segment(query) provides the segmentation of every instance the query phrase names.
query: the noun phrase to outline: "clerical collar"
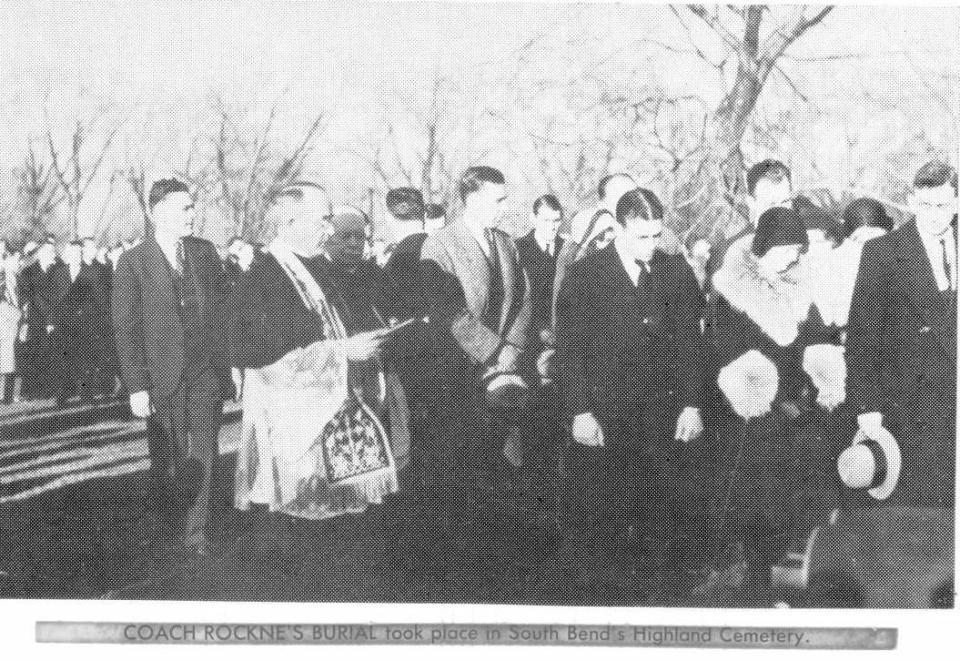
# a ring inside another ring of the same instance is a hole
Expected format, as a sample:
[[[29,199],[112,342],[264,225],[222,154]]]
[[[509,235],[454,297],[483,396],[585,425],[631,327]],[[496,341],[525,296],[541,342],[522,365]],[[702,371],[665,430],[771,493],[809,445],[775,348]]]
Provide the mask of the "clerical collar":
[[[304,255],[296,249],[280,239],[275,239],[270,245],[271,252],[279,249],[296,257],[302,262],[310,260],[313,256]],[[325,253],[321,253],[322,257]]]

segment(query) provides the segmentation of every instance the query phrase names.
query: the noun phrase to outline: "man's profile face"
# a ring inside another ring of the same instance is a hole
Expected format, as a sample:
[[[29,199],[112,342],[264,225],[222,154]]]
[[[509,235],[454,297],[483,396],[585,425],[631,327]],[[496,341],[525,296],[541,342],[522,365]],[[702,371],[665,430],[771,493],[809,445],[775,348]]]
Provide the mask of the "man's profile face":
[[[534,222],[538,232],[549,237],[551,240],[555,238],[559,230],[563,216],[562,211],[554,209],[546,204],[542,204],[534,216]]]
[[[785,176],[778,180],[767,178],[762,178],[758,180],[754,188],[753,196],[748,196],[747,200],[754,219],[758,219],[766,211],[772,208],[779,207],[790,208],[793,195],[792,186],[789,177]]]
[[[484,182],[480,188],[469,195],[464,202],[470,217],[483,228],[491,228],[496,226],[502,216],[507,196],[506,185]]]
[[[314,189],[306,189],[301,200],[284,198],[279,202],[280,206],[283,240],[302,256],[313,256],[321,252],[329,237],[333,234],[332,217],[332,205],[325,192]]]
[[[195,207],[193,199],[189,193],[183,191],[171,193],[166,196],[155,205],[151,214],[157,232],[169,237],[180,238],[192,234],[195,218]]]
[[[954,217],[958,212],[958,193],[948,182],[941,186],[917,188],[910,199],[910,207],[915,215],[918,226],[929,234],[939,235],[946,231],[951,224]]]

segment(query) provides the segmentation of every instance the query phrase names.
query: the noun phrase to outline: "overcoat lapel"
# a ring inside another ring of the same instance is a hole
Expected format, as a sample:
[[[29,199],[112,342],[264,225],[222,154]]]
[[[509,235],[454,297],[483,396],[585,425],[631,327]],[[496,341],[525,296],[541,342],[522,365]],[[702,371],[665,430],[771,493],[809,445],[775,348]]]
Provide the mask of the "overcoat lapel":
[[[455,223],[450,234],[452,244],[452,253],[461,260],[466,272],[461,275],[460,279],[470,308],[479,310],[485,308],[487,302],[484,298],[489,290],[491,275],[489,262],[476,240],[467,228],[461,223]]]
[[[914,221],[909,225],[903,235],[901,249],[897,253],[897,260],[900,264],[899,272],[905,274],[904,286],[907,296],[915,307],[923,322],[937,338],[953,362],[956,363],[956,337],[953,335],[949,317],[953,312],[943,299],[937,286],[931,264]]]

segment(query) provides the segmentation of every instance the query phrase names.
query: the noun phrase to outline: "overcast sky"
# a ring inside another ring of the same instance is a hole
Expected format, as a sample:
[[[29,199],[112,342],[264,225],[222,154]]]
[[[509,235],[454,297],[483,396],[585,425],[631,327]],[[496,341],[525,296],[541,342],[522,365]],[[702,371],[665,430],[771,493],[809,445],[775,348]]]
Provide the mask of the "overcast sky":
[[[150,130],[176,134],[193,119],[211,91],[240,105],[258,101],[266,108],[284,92],[284,110],[308,116],[320,108],[337,107],[338,117],[328,139],[337,140],[362,129],[376,115],[369,110],[389,96],[424,87],[436,70],[460,76],[467,89],[479,63],[501,60],[545,26],[553,26],[559,38],[584,33],[594,35],[598,51],[650,37],[669,43],[681,43],[684,38],[676,22],[664,8],[632,4],[557,5],[542,3],[338,3],[101,1],[93,3],[3,1],[0,10],[0,159],[21,159],[27,135],[43,131],[43,98],[49,93],[56,122],[67,120],[77,105],[77,89],[87,89],[89,97],[137,107],[153,118]],[[798,81],[812,100],[827,107],[843,107],[847,94],[866,87],[896,103],[902,79],[909,76],[903,53],[917,60],[933,58],[954,66],[960,59],[958,8],[878,7],[841,6],[791,51],[792,56],[813,57],[836,53],[868,55],[866,61],[815,64],[804,67]],[[661,61],[663,80],[679,89],[691,89],[710,97],[711,87],[698,73],[698,63],[667,55]]]

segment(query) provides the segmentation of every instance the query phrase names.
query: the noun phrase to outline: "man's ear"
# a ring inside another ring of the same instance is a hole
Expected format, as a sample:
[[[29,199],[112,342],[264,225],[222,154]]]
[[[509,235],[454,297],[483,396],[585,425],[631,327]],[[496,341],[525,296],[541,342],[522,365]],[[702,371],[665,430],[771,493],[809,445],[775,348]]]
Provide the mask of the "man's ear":
[[[920,206],[919,201],[919,197],[915,191],[912,191],[907,194],[906,199],[908,209],[916,216]]]

